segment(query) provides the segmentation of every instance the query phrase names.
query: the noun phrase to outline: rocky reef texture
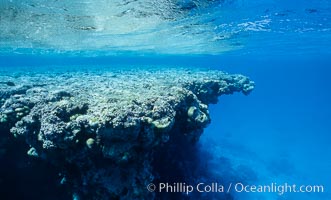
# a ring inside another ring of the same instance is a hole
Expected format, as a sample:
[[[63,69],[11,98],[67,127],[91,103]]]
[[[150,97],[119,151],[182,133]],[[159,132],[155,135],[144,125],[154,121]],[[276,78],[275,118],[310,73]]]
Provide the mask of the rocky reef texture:
[[[25,153],[33,159],[39,159],[49,163],[57,169],[59,173],[58,182],[66,186],[71,193],[72,199],[153,199],[157,194],[148,192],[146,186],[162,175],[157,166],[166,165],[170,162],[166,152],[171,148],[179,152],[183,149],[187,149],[197,141],[205,128],[211,122],[208,110],[208,104],[217,102],[219,96],[236,92],[247,94],[254,88],[254,83],[244,76],[240,75],[232,75],[219,71],[203,69],[193,69],[175,68],[171,69],[151,68],[128,69],[123,68],[84,70],[55,70],[50,67],[51,71],[43,70],[15,70],[2,72],[0,76],[0,124],[1,136],[0,147],[0,156],[7,153],[3,146],[10,140],[23,140],[27,144]]]

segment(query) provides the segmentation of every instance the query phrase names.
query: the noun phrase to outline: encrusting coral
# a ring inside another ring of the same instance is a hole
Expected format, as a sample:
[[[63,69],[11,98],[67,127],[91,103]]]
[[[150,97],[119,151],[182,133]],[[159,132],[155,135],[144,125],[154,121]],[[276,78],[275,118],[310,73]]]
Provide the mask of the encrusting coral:
[[[176,135],[182,135],[185,140],[192,142],[197,141],[205,128],[210,122],[208,104],[217,102],[219,96],[236,92],[247,94],[254,88],[254,83],[244,76],[240,75],[230,75],[217,70],[174,68],[166,69],[158,68],[118,69],[94,69],[73,71],[59,70],[51,73],[45,71],[23,72],[7,72],[0,75],[1,81],[14,84],[0,84],[0,130],[9,130],[14,137],[24,138],[30,149],[26,150],[28,155],[48,161],[58,168],[65,180],[65,184],[70,184],[71,191],[74,197],[105,199],[151,199],[156,195],[146,190],[146,185],[152,181],[158,172],[152,165],[154,151],[167,151],[165,144],[169,143],[176,144]],[[65,169],[68,164],[75,166],[76,174],[72,175]]]

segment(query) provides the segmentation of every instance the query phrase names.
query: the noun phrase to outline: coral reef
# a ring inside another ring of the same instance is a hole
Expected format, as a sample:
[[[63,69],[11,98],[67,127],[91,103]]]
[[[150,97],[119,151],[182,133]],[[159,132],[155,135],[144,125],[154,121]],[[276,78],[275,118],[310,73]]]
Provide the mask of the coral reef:
[[[0,84],[0,129],[3,135],[9,131],[13,139],[23,139],[27,145],[26,153],[34,159],[39,159],[49,163],[57,169],[60,174],[58,181],[67,186],[72,195],[72,199],[153,199],[156,194],[147,191],[145,186],[154,181],[161,173],[153,163],[161,155],[166,155],[167,148],[185,149],[197,142],[205,127],[211,122],[208,110],[208,104],[215,103],[220,95],[241,92],[248,94],[254,87],[254,83],[244,76],[240,75],[231,75],[217,70],[176,68],[172,69],[154,68],[143,68],[135,69],[125,68],[101,69],[87,70],[54,70],[50,72],[45,70],[27,71],[12,71],[5,72],[0,75],[1,82],[11,84]],[[0,140],[0,156],[6,153],[2,146],[7,142],[8,137]]]

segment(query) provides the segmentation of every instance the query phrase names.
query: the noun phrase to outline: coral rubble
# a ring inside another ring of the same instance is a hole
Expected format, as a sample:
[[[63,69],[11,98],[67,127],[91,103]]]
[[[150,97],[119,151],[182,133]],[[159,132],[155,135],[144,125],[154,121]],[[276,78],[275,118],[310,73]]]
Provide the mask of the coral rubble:
[[[0,75],[1,82],[11,84],[0,84],[0,129],[3,134],[8,132],[12,137],[6,140],[23,138],[27,145],[26,152],[31,158],[43,160],[50,163],[58,170],[61,175],[57,181],[67,185],[74,199],[153,199],[156,194],[148,192],[145,186],[154,181],[160,172],[153,164],[156,156],[166,155],[167,149],[174,146],[178,150],[188,147],[177,145],[194,145],[210,121],[208,110],[208,104],[215,103],[220,95],[241,92],[248,94],[254,87],[254,83],[244,76],[240,75],[230,75],[216,70],[196,69],[166,69],[156,68],[122,69],[117,68],[110,70],[79,70],[38,71],[7,72]],[[6,153],[3,146],[5,139],[0,139],[0,156]],[[181,142],[176,143],[179,137]]]

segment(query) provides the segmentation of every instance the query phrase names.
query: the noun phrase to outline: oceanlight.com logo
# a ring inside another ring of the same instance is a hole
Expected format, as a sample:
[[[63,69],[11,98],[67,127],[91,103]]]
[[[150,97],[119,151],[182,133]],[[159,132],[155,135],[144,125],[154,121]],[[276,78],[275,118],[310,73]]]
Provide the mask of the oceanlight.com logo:
[[[212,183],[199,183],[194,185],[178,182],[180,183],[159,183],[156,185],[151,183],[147,185],[147,190],[150,192],[157,192],[162,193],[160,192],[173,193],[184,193],[188,195],[193,192],[206,193],[233,193],[231,192],[240,193],[277,193],[278,195],[282,195],[286,193],[324,193],[324,185],[300,185],[284,183],[285,184],[279,184],[275,183],[260,185],[237,183],[229,183],[228,185],[224,185],[216,182]]]

